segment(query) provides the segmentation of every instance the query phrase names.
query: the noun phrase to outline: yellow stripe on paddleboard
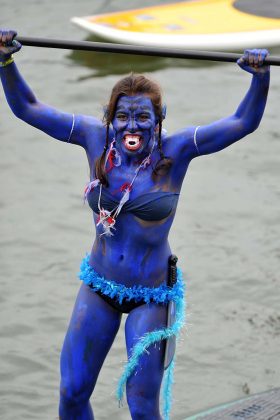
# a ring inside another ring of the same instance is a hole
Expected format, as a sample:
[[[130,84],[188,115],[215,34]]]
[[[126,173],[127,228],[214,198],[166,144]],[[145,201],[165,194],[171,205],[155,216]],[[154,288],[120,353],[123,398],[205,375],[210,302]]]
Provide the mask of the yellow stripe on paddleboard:
[[[257,16],[242,12],[233,7],[234,0],[193,0],[195,1],[177,3],[166,5],[161,5],[128,11],[99,15],[85,18],[90,22],[96,25],[106,26],[116,30],[142,33],[159,34],[193,35],[202,34],[213,34],[232,33],[249,32],[280,29],[280,19],[269,18]]]

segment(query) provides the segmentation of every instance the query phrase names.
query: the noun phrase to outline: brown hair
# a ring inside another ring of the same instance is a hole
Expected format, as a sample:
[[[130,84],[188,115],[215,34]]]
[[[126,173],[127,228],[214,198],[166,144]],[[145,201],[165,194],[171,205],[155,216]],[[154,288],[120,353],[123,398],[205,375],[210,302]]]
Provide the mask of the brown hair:
[[[153,178],[155,179],[167,173],[172,164],[172,160],[164,155],[162,148],[161,131],[162,133],[162,121],[164,117],[162,114],[162,99],[160,87],[156,82],[149,79],[143,75],[131,73],[117,82],[113,88],[109,102],[104,115],[104,122],[106,126],[106,141],[102,155],[97,160],[95,166],[95,172],[96,178],[98,178],[103,185],[108,186],[108,180],[105,168],[105,159],[109,144],[109,127],[114,117],[118,99],[123,95],[131,96],[138,94],[142,94],[147,96],[151,99],[158,122],[159,127],[158,136],[158,147],[160,158],[153,170]]]

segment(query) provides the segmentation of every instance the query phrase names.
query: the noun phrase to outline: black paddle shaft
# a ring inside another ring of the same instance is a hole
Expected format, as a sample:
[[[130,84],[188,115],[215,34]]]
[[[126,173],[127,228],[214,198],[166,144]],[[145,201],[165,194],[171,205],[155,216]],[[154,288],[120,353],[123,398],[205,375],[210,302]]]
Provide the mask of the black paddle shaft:
[[[172,48],[151,47],[145,46],[96,42],[84,41],[75,41],[25,37],[15,37],[22,45],[39,47],[65,49],[91,51],[113,53],[136,55],[174,58],[202,60],[228,62],[235,62],[243,55],[235,53],[217,52],[193,50],[187,50]],[[265,64],[280,66],[280,57],[268,56],[265,61]]]

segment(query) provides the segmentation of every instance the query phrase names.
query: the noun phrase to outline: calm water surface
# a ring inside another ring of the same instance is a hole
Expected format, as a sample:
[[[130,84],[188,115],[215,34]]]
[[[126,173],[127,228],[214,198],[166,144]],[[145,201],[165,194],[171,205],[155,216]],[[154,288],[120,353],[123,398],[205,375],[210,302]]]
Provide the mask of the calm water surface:
[[[194,160],[190,167],[183,189],[176,219],[170,237],[173,250],[178,256],[188,284],[188,324],[178,348],[172,419],[179,420],[199,409],[256,392],[279,386],[280,310],[280,216],[280,143],[279,126],[280,68],[273,68],[271,89],[264,119],[258,131],[220,153]],[[0,165],[1,187],[0,206],[1,286],[0,303],[0,417],[5,420],[24,419],[57,419],[59,375],[59,354],[79,284],[76,277],[81,259],[90,248],[94,237],[91,212],[82,203],[82,190],[88,178],[86,155],[80,148],[55,141],[44,134],[16,119],[9,110],[1,90],[0,97]],[[91,114],[102,117],[102,106],[106,103],[111,88],[121,75],[131,70],[145,72],[158,80],[163,87],[168,110],[165,128],[170,132],[187,125],[204,124],[230,114],[235,110],[250,84],[250,76],[233,64],[221,65],[163,59],[139,58],[39,49],[25,47],[16,57],[20,69],[40,100],[68,112]],[[117,1],[25,0],[19,2],[1,1],[0,27],[16,28],[20,35],[75,39],[87,39],[87,34],[69,23],[71,17],[124,9],[128,6],[124,0]],[[121,330],[103,369],[93,399],[96,419],[129,419],[127,405],[119,409],[113,395],[125,359],[124,336]],[[139,1],[130,0],[130,8],[139,7]],[[141,2],[141,6],[151,4],[149,0]],[[280,54],[276,48],[272,54]]]

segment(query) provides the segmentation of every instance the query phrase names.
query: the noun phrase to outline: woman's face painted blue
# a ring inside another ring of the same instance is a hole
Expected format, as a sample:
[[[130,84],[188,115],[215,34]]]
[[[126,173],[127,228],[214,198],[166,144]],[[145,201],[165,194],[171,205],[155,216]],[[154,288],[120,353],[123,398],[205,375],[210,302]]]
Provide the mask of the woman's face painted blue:
[[[138,155],[145,151],[151,139],[153,139],[157,123],[157,120],[152,102],[150,98],[142,95],[138,95],[136,96],[124,96],[120,97],[117,103],[115,115],[112,122],[116,143],[118,148],[125,153],[131,155]]]

